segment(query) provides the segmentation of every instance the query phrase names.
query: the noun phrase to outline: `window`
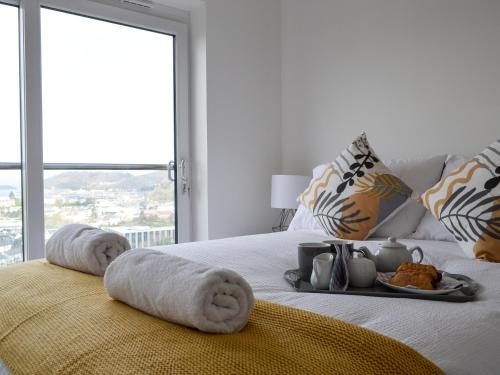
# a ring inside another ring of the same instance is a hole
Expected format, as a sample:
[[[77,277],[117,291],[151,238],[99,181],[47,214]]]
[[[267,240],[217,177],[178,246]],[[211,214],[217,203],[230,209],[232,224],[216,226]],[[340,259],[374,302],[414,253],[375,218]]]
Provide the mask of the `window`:
[[[22,231],[22,195],[21,182],[20,119],[19,65],[18,8],[0,3],[0,127],[1,131],[0,142],[0,266],[16,263],[23,260]]]
[[[69,2],[61,0],[24,1],[18,7],[17,0],[0,0],[0,266],[44,256],[44,242],[61,224],[82,222],[122,233],[136,246],[151,246],[190,240],[188,180],[187,83],[187,25],[162,18],[94,2]]]
[[[53,163],[166,164],[174,158],[174,36],[154,32],[49,9],[41,9],[44,154],[44,163]]]
[[[43,129],[45,173],[45,214],[46,240],[61,225],[76,222],[81,222],[126,234],[139,231],[140,246],[162,245],[176,242],[174,238],[167,237],[162,241],[149,241],[146,231],[175,229],[175,187],[166,170],[170,161],[174,161],[174,36],[48,9],[41,9],[43,106]],[[60,164],[67,164],[67,169],[61,170]]]

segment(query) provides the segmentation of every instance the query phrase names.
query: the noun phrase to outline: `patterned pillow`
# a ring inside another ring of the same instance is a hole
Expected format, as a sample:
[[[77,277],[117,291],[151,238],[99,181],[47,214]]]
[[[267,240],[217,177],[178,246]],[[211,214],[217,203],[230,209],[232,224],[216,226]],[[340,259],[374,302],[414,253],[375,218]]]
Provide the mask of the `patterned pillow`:
[[[500,262],[500,140],[493,143],[477,156],[463,164],[445,177],[433,187],[428,190],[421,196],[420,200],[457,240],[463,249],[469,256],[490,261]]]
[[[328,234],[342,239],[362,240],[366,238],[401,208],[412,194],[412,189],[394,175],[379,159],[369,144],[366,135],[363,133],[346,148],[323,172],[319,177],[313,179],[307,189],[297,199],[308,208],[319,223]]]

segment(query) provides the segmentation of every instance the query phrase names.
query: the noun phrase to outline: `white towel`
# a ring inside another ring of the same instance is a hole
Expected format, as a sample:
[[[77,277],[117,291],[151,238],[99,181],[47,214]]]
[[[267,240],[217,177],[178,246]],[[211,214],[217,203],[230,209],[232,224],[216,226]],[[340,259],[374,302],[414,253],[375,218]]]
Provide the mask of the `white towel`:
[[[232,333],[240,331],[246,325],[254,303],[254,298],[251,286],[239,275],[232,270],[214,268],[155,250],[145,249],[134,249],[118,257],[105,272],[104,285],[111,297],[159,318],[198,329],[205,332],[222,333]]]
[[[94,227],[82,224],[71,224],[62,227],[53,234],[47,242],[46,247],[46,259],[51,263],[67,268],[100,276],[104,275],[105,272],[110,263],[121,254],[131,248],[130,244],[126,238],[116,233],[108,232],[102,230]]]

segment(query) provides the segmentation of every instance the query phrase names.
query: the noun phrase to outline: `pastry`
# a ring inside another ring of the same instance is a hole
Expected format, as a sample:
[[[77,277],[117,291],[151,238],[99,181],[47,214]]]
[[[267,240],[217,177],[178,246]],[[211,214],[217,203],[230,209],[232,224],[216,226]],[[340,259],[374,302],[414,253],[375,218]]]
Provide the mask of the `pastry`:
[[[420,289],[431,290],[435,289],[436,284],[441,280],[441,274],[433,265],[425,265],[414,263],[403,263],[398,268],[394,276],[389,279],[390,284],[403,287],[410,285],[414,286]]]
[[[389,281],[390,284],[402,287],[405,287],[410,285],[419,288],[419,289],[432,290],[434,289],[433,279],[430,273],[422,273],[411,271],[403,271],[395,274]]]
[[[437,270],[434,266],[415,263],[411,263],[408,262],[401,264],[396,271],[397,274],[399,272],[410,271],[422,273],[425,272],[431,274],[433,279],[437,281],[441,281],[441,273],[437,271]]]

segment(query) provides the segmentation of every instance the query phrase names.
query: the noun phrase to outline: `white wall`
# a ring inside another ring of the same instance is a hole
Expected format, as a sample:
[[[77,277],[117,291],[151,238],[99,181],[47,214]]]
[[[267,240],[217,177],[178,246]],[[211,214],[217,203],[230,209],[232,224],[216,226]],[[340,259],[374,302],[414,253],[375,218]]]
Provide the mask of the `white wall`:
[[[200,151],[194,151],[193,194],[194,239],[217,238],[254,233],[269,232],[278,212],[270,208],[270,187],[271,175],[281,172],[281,67],[280,0],[208,0],[204,16],[201,12],[192,17],[191,22],[195,24],[194,34],[198,34],[204,26],[206,33],[206,68],[198,61],[204,54],[192,50],[192,76],[201,77],[206,69],[206,123],[203,119],[202,96],[196,97],[193,110],[199,112],[193,123],[193,148],[199,147]],[[200,143],[206,142],[206,152]],[[192,39],[200,40],[199,36],[192,35]],[[209,223],[206,229],[203,222]]]
[[[330,160],[360,132],[366,130],[371,142],[382,158],[422,156],[449,152],[472,155],[500,136],[500,1],[478,0],[207,0],[203,11],[191,13],[192,68],[193,112],[193,231],[196,239],[215,238],[269,231],[277,212],[269,207],[271,174],[280,173],[310,174],[313,166]]]
[[[449,152],[467,154],[477,153],[500,136],[500,1],[477,0],[282,0],[282,156],[284,173],[309,173],[313,165],[333,159],[339,151],[361,131],[366,130],[371,143],[382,157],[408,157]]]

